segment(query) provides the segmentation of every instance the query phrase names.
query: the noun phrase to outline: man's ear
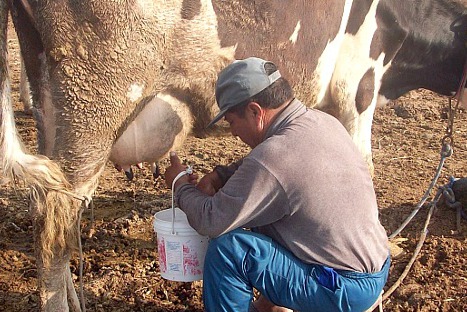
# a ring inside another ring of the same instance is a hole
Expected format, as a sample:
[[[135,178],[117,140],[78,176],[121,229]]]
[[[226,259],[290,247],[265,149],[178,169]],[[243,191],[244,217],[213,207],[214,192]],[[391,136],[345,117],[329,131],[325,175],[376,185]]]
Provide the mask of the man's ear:
[[[261,116],[262,111],[263,112],[262,108],[258,103],[254,102],[250,102],[248,105],[248,110],[256,117]]]

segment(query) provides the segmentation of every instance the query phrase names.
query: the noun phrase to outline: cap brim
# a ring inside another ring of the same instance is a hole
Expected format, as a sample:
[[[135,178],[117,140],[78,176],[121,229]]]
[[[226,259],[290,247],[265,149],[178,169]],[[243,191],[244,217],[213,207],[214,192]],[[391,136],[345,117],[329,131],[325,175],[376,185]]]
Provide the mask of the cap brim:
[[[225,109],[220,111],[216,116],[207,126],[207,128],[211,127],[213,125],[223,118],[225,114],[228,110],[230,108],[225,108]]]

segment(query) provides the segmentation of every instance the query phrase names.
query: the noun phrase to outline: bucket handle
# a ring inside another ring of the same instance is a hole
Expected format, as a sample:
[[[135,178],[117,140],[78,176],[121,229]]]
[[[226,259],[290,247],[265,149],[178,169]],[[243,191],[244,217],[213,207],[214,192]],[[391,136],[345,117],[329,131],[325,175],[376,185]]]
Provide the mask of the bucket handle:
[[[188,175],[193,173],[192,167],[191,166],[187,166],[186,170],[183,171],[178,174],[175,178],[172,183],[172,189],[171,187],[172,195],[172,235],[175,235],[175,229],[174,231],[175,223],[175,218],[174,191],[175,182],[183,176],[188,174]]]

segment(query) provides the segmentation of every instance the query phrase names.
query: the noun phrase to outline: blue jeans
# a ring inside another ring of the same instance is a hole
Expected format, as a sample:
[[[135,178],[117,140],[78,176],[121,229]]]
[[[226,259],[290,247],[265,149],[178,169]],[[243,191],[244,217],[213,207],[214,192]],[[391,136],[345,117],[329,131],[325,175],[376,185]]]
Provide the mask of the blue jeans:
[[[290,252],[267,236],[243,230],[238,229],[211,240],[206,254],[203,279],[203,300],[206,311],[218,312],[223,311],[247,312],[253,298],[253,287],[270,301],[276,305],[300,311],[364,311],[374,303],[380,294],[387,280],[390,264],[389,257],[381,271],[376,273],[362,273],[332,269],[323,266],[304,263]]]

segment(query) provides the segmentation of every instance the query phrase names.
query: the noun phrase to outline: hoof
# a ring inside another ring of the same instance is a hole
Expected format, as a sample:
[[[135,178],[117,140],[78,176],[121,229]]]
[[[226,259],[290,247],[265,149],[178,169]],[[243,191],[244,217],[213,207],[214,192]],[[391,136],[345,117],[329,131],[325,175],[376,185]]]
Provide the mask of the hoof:
[[[152,175],[153,173],[153,177],[155,181],[156,180],[160,177],[160,170],[159,165],[156,165],[154,169]]]
[[[125,174],[128,180],[131,181],[132,181],[134,177],[133,170],[130,168],[129,170],[125,171]]]

